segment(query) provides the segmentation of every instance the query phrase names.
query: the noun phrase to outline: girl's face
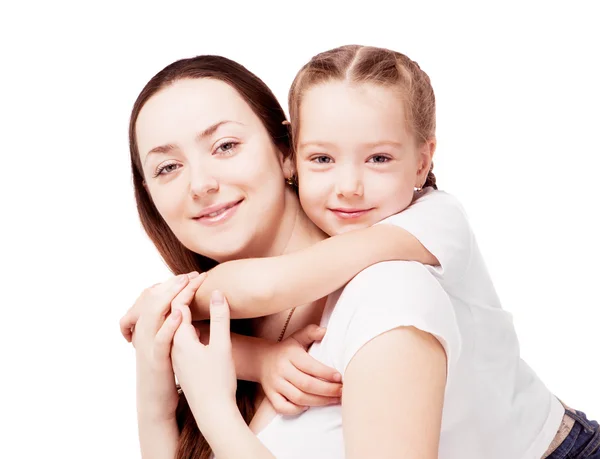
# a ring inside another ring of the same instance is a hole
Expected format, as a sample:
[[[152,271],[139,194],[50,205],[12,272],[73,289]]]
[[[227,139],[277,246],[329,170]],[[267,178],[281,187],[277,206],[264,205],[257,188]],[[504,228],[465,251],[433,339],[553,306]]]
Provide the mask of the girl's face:
[[[188,249],[220,262],[247,256],[258,256],[269,251],[269,245],[274,243],[285,212],[285,184],[282,168],[284,162],[281,152],[276,148],[261,121],[235,89],[224,82],[212,79],[184,79],[166,87],[149,99],[140,112],[136,126],[136,134],[146,187],[158,211],[178,239]]]
[[[419,145],[408,129],[403,100],[395,89],[367,83],[353,85],[343,82],[329,82],[312,87],[304,93],[299,114],[301,120],[297,146],[297,167],[300,199],[303,209],[310,219],[326,233],[333,235],[369,226],[405,209],[412,201],[414,188],[422,186],[428,173],[435,147],[435,139]]]

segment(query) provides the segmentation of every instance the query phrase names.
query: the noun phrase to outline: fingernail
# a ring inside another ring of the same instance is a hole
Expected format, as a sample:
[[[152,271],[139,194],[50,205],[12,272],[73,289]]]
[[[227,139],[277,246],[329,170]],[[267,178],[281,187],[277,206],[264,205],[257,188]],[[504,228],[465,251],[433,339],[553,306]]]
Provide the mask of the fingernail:
[[[178,276],[177,277],[177,283],[181,283],[184,282],[187,276],[185,275],[180,275]]]
[[[211,303],[215,305],[219,305],[224,303],[224,298],[222,292],[216,290],[212,292],[211,301]]]
[[[323,327],[318,327],[317,329],[317,333],[318,332],[320,333],[325,331],[326,329]]]
[[[190,273],[189,272],[188,277],[190,280],[195,278],[199,276],[200,274],[198,272],[194,271]]]
[[[334,381],[339,382],[343,379],[342,378],[341,374],[337,373],[333,375],[333,377]]]
[[[172,311],[171,316],[171,320],[176,321],[181,317],[181,311],[178,309],[176,309]]]

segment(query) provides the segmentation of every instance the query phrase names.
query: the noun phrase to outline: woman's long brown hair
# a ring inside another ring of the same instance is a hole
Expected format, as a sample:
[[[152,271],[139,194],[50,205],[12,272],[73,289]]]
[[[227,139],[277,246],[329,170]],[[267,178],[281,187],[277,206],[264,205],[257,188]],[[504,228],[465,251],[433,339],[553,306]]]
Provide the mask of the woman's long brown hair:
[[[136,137],[136,123],[140,112],[145,103],[160,90],[177,81],[184,79],[209,78],[222,81],[233,87],[244,99],[263,123],[273,142],[286,158],[291,154],[290,138],[288,125],[284,123],[285,113],[274,95],[262,80],[239,64],[221,56],[204,55],[174,62],[155,75],[145,86],[134,103],[129,123],[129,140],[134,189],[138,212],[143,227],[171,271],[175,274],[206,271],[217,265],[215,261],[191,251],[182,245],[165,222],[154,205],[144,185],[144,177]],[[176,459],[208,459],[212,453],[210,447],[198,428],[184,395],[180,394],[179,404],[176,413],[180,434]],[[249,423],[255,412],[254,401],[257,384],[239,380],[236,396],[238,406],[244,419]],[[247,320],[232,321],[232,331],[248,335],[251,331]]]

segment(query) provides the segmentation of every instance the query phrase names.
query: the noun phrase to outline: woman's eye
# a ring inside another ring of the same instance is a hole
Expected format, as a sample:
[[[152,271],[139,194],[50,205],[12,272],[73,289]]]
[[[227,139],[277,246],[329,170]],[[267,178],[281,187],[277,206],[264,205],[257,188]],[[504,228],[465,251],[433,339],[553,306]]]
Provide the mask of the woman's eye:
[[[179,168],[180,165],[176,163],[171,163],[169,164],[163,165],[158,168],[154,176],[154,177],[158,177],[160,175],[165,175],[170,173],[174,171]]]
[[[333,162],[333,160],[331,157],[323,155],[319,156],[316,156],[311,159],[311,161],[316,163],[319,164],[328,164]]]
[[[233,152],[238,144],[238,142],[229,141],[223,143],[218,146],[215,152],[215,154],[229,155],[229,154],[234,153]]]
[[[369,162],[376,163],[384,163],[389,161],[391,159],[387,156],[381,155],[375,155],[369,159]]]

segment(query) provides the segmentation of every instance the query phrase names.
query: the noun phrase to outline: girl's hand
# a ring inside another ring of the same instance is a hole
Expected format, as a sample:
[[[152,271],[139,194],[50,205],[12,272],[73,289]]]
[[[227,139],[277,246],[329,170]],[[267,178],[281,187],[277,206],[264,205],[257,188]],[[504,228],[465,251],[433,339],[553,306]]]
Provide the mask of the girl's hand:
[[[200,428],[218,413],[229,412],[233,409],[237,410],[235,395],[237,383],[232,351],[230,332],[230,315],[229,306],[222,293],[215,291],[212,295],[210,307],[210,336],[208,345],[201,344],[196,328],[192,325],[190,309],[187,305],[182,308],[183,319],[181,324],[175,333],[171,353],[173,369]]]
[[[280,343],[276,343],[269,347],[260,358],[261,365],[260,372],[260,381],[266,396],[278,413],[286,415],[295,415],[301,413],[311,406],[320,406],[340,403],[340,399],[342,392],[341,376],[336,370],[325,365],[308,354],[307,350],[314,341],[322,340],[326,330],[312,323],[288,337]]]
[[[132,338],[136,353],[137,394],[138,415],[158,421],[174,418],[178,400],[178,396],[170,356],[172,339],[182,319],[181,308],[187,306],[205,277],[195,272],[186,275],[177,276],[165,282],[154,286],[144,291],[132,308],[141,311]]]

